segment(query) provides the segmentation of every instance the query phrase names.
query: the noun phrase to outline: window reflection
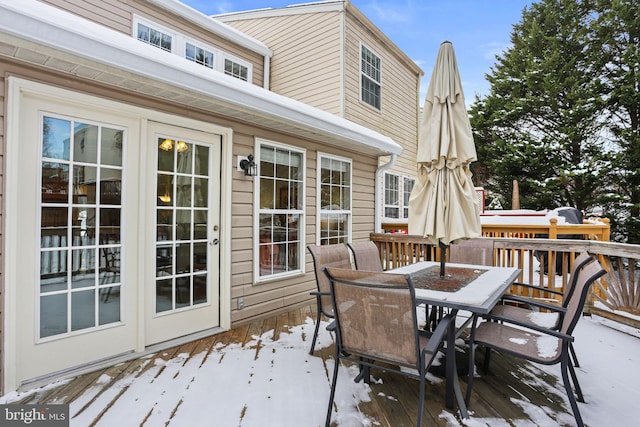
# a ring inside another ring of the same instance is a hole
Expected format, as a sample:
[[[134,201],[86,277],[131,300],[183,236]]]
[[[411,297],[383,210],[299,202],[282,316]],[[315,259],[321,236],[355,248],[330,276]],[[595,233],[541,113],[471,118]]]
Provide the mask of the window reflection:
[[[209,147],[170,136],[157,137],[158,172],[156,182],[157,186],[156,209],[156,239],[157,243],[156,258],[156,312],[166,312],[208,302],[207,263],[209,225],[208,220],[210,181],[208,177],[211,151]]]
[[[320,240],[321,244],[327,244],[344,243],[348,242],[350,233],[351,201],[351,162],[346,160],[322,156],[320,161],[321,165],[320,177],[321,175],[320,190],[321,198],[320,202],[321,206],[319,219],[320,223]]]
[[[49,337],[120,321],[120,304],[119,291],[122,285],[119,265],[122,188],[122,174],[123,130],[78,120],[43,116],[42,121],[41,149],[42,153],[41,173],[40,244],[40,338]],[[110,262],[103,253],[107,249],[117,256],[117,263]],[[111,303],[108,308],[97,302]],[[109,282],[103,281],[108,276]]]
[[[303,153],[285,148],[263,144],[260,148],[260,201],[259,222],[260,226],[258,247],[259,257],[259,276],[267,276],[301,269],[300,261],[303,209]]]

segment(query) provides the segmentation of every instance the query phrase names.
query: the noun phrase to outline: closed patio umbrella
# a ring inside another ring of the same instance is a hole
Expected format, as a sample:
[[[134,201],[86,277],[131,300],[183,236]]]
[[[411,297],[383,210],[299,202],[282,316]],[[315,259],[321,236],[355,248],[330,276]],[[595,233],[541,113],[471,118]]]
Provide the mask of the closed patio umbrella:
[[[441,44],[427,92],[420,126],[417,153],[417,179],[410,197],[409,203],[408,234],[423,236],[428,242],[441,246],[441,275],[444,276],[444,258],[446,246],[459,239],[479,237],[481,233],[479,201],[472,182],[469,164],[477,159],[471,127],[466,109],[461,81],[452,44],[446,41]]]

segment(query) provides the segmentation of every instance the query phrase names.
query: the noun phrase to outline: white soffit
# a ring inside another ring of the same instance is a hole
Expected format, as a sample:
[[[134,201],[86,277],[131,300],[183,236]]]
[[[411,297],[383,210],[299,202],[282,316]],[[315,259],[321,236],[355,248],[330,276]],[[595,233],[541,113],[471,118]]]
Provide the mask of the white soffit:
[[[129,36],[35,0],[0,0],[0,54],[126,89],[160,97],[257,125],[351,149],[372,155],[399,154],[403,149],[390,138],[370,129],[329,113],[218,72],[205,69],[200,65],[136,40]]]

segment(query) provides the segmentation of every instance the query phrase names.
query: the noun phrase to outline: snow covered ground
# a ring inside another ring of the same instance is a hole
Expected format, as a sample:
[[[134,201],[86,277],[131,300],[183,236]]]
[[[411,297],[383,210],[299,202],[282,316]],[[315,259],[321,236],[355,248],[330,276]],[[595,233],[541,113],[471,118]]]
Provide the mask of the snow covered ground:
[[[163,426],[171,419],[169,426],[268,426],[291,427],[324,425],[329,389],[329,377],[333,367],[331,358],[325,365],[322,358],[308,355],[309,340],[313,332],[313,321],[308,318],[305,324],[292,327],[289,333],[281,333],[278,340],[272,341],[272,331],[256,337],[249,345],[231,344],[192,356],[184,354],[166,360],[147,358],[155,364],[138,377],[133,373],[122,378],[106,392],[98,396],[99,387],[91,388],[71,404],[72,426],[84,427],[98,417],[98,425],[127,427],[139,424],[145,420],[145,426]],[[624,332],[609,327],[606,320],[596,317],[583,317],[576,328],[576,348],[582,366],[577,370],[587,403],[579,404],[585,423],[590,427],[627,425],[637,414],[636,404],[640,401],[640,338],[640,331],[626,328]],[[332,420],[342,427],[378,426],[375,420],[368,419],[357,410],[358,403],[369,400],[369,385],[353,382],[354,368],[340,369],[336,401],[338,408]],[[521,406],[537,426],[557,426],[556,418],[567,425],[575,423],[570,413],[549,415],[549,408],[535,406],[523,399],[514,403]],[[505,420],[473,417],[461,424],[449,412],[443,411],[439,416],[452,426],[509,426]],[[534,376],[538,368],[559,377],[559,366],[530,365],[529,369]],[[38,390],[32,390],[21,394],[11,393],[0,398],[0,403],[10,403]],[[322,327],[317,348],[329,346],[332,338]],[[100,416],[110,400],[118,393],[122,393],[114,406]],[[532,425],[530,421],[512,421],[518,426]],[[557,394],[564,397],[564,390],[559,379]],[[442,381],[432,376],[431,381]],[[105,382],[111,378],[100,378]]]

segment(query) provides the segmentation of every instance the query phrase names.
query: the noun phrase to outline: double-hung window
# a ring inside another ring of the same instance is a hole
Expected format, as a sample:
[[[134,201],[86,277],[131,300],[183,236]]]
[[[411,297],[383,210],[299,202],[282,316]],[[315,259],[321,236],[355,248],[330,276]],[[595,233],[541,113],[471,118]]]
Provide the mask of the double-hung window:
[[[319,221],[319,238],[320,244],[348,243],[351,231],[352,205],[351,200],[352,190],[351,161],[348,159],[319,154],[318,186],[320,210]]]
[[[259,176],[258,207],[258,256],[256,260],[257,280],[302,272],[304,264],[303,237],[305,220],[304,211],[304,190],[305,152],[297,148],[267,141],[258,141]]]
[[[414,178],[405,177],[390,173],[386,173],[384,181],[384,217],[393,219],[408,218],[409,204],[409,199],[415,182]]]
[[[378,56],[365,46],[361,44],[360,48],[361,56],[361,100],[365,103],[379,110],[381,109],[381,58]]]
[[[415,179],[406,177],[404,177],[403,182],[403,204],[404,218],[408,218],[409,214],[409,200],[413,187],[415,183]]]
[[[386,173],[384,181],[385,182],[384,189],[384,216],[387,218],[400,218],[400,176],[394,174]]]

